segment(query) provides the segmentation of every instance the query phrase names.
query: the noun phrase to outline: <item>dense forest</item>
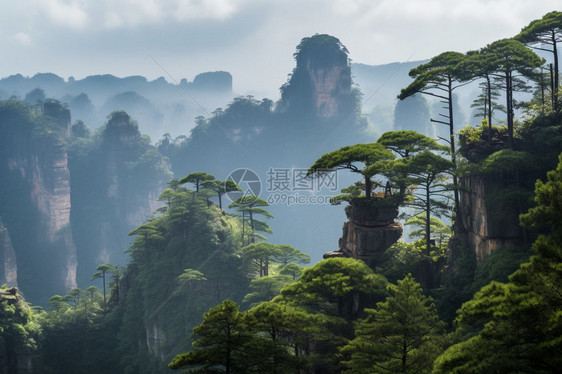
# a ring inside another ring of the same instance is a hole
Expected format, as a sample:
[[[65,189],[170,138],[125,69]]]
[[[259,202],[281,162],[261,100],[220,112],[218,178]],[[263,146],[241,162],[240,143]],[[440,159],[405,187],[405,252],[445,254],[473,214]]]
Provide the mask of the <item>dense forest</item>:
[[[559,373],[562,348],[562,270],[562,105],[559,95],[558,47],[562,36],[562,12],[553,11],[523,27],[519,34],[466,53],[448,51],[410,67],[408,82],[395,93],[399,98],[390,120],[379,105],[364,113],[361,90],[353,83],[348,49],[335,37],[321,34],[303,38],[294,55],[296,66],[282,87],[280,102],[248,96],[234,98],[227,107],[197,118],[190,135],[165,135],[153,145],[130,113],[112,108],[103,125],[93,131],[80,117],[71,124],[72,105],[31,91],[24,101],[14,97],[0,102],[0,247],[2,289],[0,296],[0,369],[7,373],[160,373],[178,371],[210,373]],[[467,87],[476,88],[472,103],[463,108],[456,93]],[[250,180],[232,170],[256,170],[261,190]],[[298,196],[307,201],[291,207],[278,201]],[[328,190],[329,204],[310,203]],[[477,119],[477,125],[467,124],[470,111]],[[323,259],[310,248],[324,248]]]

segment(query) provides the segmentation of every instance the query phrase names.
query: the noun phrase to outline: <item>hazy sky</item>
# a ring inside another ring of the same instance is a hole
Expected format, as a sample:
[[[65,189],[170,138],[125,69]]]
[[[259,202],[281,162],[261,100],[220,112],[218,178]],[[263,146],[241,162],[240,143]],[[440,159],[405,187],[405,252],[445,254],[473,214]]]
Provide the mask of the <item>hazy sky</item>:
[[[338,37],[348,49],[352,61],[369,64],[381,64],[399,61],[426,59],[448,50],[463,52],[482,47],[493,41],[515,35],[524,26],[560,5],[560,0],[278,0],[36,0],[1,1],[0,20],[0,78],[17,73],[30,76],[38,72],[53,72],[65,78],[72,76],[78,79],[88,75],[107,73],[119,76],[142,75],[152,80],[162,75],[170,82],[184,78],[192,80],[195,75],[205,71],[226,70],[233,74],[235,91],[242,94],[254,92],[259,96],[278,97],[278,90],[294,66],[292,55],[301,38],[318,33],[326,33]]]

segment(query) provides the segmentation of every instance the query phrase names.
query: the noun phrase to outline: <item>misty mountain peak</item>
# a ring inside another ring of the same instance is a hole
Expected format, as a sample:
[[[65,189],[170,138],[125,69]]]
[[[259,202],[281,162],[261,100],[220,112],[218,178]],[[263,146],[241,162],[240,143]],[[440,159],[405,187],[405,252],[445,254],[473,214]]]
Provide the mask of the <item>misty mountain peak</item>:
[[[312,115],[318,118],[327,119],[348,115],[356,102],[356,96],[352,89],[352,81],[347,48],[335,37],[324,34],[316,34],[310,37],[303,38],[297,47],[294,55],[296,65],[286,84],[281,87],[281,106],[284,110],[299,113],[305,115]]]

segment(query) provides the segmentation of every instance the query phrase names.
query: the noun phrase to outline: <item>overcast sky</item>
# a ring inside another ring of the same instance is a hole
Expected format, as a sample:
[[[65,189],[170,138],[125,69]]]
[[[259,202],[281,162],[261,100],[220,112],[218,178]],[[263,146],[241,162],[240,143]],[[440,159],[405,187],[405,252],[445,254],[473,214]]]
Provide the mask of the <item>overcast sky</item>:
[[[89,75],[110,73],[118,76],[143,75],[151,80],[163,75],[170,83],[185,77],[191,81],[196,74],[206,71],[226,70],[233,74],[235,92],[242,94],[251,93],[276,98],[280,87],[294,66],[292,55],[301,38],[318,33],[326,33],[338,37],[347,48],[353,61],[368,64],[383,64],[398,61],[426,59],[448,50],[463,52],[480,48],[493,41],[514,35],[531,21],[560,6],[559,0],[275,0],[46,0],[10,0],[1,2],[0,19],[0,78],[19,73],[30,76],[38,72],[53,72],[65,78],[72,76],[79,79]]]

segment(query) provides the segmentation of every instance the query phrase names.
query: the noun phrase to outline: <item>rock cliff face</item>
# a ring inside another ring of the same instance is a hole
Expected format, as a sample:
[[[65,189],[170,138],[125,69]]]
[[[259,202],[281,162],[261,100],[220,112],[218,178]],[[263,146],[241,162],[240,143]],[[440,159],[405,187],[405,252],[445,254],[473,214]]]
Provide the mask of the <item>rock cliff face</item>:
[[[43,113],[46,121],[50,123],[49,130],[39,134],[39,128],[34,129],[36,133],[29,137],[15,136],[13,140],[15,146],[5,164],[9,172],[18,175],[29,190],[28,198],[31,203],[36,220],[29,219],[26,235],[31,237],[25,248],[14,247],[14,256],[8,256],[8,261],[3,264],[11,270],[5,274],[10,276],[12,282],[18,282],[26,292],[34,288],[42,295],[48,288],[54,292],[64,292],[76,287],[76,250],[70,228],[70,178],[66,148],[64,141],[70,134],[70,112],[57,103],[48,101],[44,104]],[[22,268],[27,272],[37,272],[38,287],[32,287],[30,274],[22,274]],[[31,290],[28,295],[31,299],[38,295]],[[23,278],[21,282],[15,278]]]
[[[312,93],[314,106],[316,110],[316,115],[321,118],[331,118],[335,117],[339,114],[341,103],[340,96],[351,96],[351,81],[347,64],[343,65],[335,65],[323,68],[315,68],[312,62],[308,60],[307,69],[311,82],[313,88]]]
[[[122,121],[116,121],[103,135],[102,141],[82,139],[75,145],[75,138],[71,138],[71,119],[69,110],[58,102],[48,99],[42,108],[31,108],[17,101],[0,102],[0,174],[3,178],[0,187],[0,282],[19,287],[33,304],[45,305],[50,297],[56,294],[63,294],[76,287],[87,288],[97,265],[104,263],[123,264],[127,260],[124,250],[129,244],[128,231],[144,222],[159,205],[157,198],[169,177],[164,159],[141,135],[136,124],[122,111]]]
[[[471,175],[461,179],[462,188],[460,194],[460,217],[458,224],[461,230],[456,230],[455,234],[460,236],[460,239],[474,249],[478,260],[482,260],[487,255],[497,248],[521,244],[522,240],[522,233],[518,223],[518,213],[512,205],[494,203],[494,196],[498,195],[505,186],[502,178],[489,176]]]
[[[144,222],[161,205],[158,201],[159,193],[164,189],[166,178],[154,180],[149,184],[137,185],[132,181],[136,173],[143,173],[147,170],[132,170],[130,164],[138,161],[140,151],[138,148],[141,143],[141,135],[136,124],[126,113],[114,112],[104,131],[104,141],[102,146],[105,152],[105,165],[104,169],[108,183],[105,187],[107,199],[112,202],[113,207],[110,220],[120,222],[119,226],[104,225],[101,232],[104,239],[98,259],[99,263],[110,263],[119,262],[124,248],[128,247],[128,243],[123,234],[127,233]]]
[[[5,283],[11,287],[17,287],[17,263],[16,258],[15,251],[12,244],[9,233],[4,224],[0,220],[0,261],[2,261],[2,266],[0,266],[0,283]]]
[[[336,257],[349,257],[364,260],[369,264],[376,260],[378,256],[398,240],[402,234],[402,225],[398,222],[393,221],[398,215],[398,210],[392,207],[378,207],[372,206],[372,202],[361,199],[353,199],[345,209],[346,214],[348,218],[348,222],[344,223],[342,236],[339,241],[339,251],[325,253],[323,258]]]
[[[331,119],[341,117],[347,117],[353,114],[356,98],[352,89],[351,69],[347,55],[348,51],[337,38],[327,35],[317,34],[311,37],[304,38],[298,46],[295,54],[296,64],[290,79],[282,88],[282,98],[280,104],[284,110],[303,115],[312,115],[321,119]]]

